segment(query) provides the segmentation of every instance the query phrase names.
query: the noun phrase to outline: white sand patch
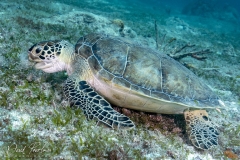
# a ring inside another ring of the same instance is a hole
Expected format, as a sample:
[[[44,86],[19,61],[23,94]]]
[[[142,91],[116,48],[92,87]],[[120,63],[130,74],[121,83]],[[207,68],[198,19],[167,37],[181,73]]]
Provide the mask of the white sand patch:
[[[25,126],[23,125],[29,125],[30,120],[30,116],[27,114],[23,114],[16,110],[15,111],[11,111],[9,114],[10,117],[12,121],[12,130],[17,130],[22,128],[23,127]]]
[[[205,155],[191,154],[185,159],[190,160],[214,160],[211,155],[207,154]]]

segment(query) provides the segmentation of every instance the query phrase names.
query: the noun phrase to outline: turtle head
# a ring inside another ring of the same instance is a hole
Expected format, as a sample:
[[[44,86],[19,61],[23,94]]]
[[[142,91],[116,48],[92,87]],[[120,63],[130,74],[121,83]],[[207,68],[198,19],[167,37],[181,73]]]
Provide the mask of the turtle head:
[[[30,61],[35,62],[36,62],[35,68],[43,70],[44,72],[51,73],[66,70],[68,74],[71,74],[72,70],[71,64],[74,58],[75,53],[74,55],[75,50],[73,45],[66,41],[62,40],[57,40],[53,41],[44,41],[33,45],[28,51],[28,56]]]

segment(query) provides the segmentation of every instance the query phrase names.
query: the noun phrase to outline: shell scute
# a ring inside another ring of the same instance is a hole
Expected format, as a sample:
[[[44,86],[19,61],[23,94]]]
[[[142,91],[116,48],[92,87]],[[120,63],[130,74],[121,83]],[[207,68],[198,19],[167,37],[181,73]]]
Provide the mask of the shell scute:
[[[190,106],[200,108],[205,107],[209,108],[219,106],[218,98],[207,85],[206,85],[193,73],[178,62],[165,54],[158,51],[129,42],[120,38],[96,35],[95,37],[91,35],[80,39],[76,46],[77,52],[85,57],[88,61],[88,63],[94,75],[98,78],[109,84],[114,88],[124,88],[123,92],[133,93],[141,99],[141,96],[151,99],[151,98],[172,103],[172,102],[186,106]],[[177,105],[174,105],[174,110],[179,111],[181,109],[177,109]]]

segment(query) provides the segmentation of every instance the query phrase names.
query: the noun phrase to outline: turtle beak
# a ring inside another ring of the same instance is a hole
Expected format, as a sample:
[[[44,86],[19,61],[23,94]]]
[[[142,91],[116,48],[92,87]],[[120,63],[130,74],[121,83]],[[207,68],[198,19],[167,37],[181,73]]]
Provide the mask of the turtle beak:
[[[33,59],[33,56],[29,50],[28,52],[28,57],[29,61],[33,61],[34,57]]]

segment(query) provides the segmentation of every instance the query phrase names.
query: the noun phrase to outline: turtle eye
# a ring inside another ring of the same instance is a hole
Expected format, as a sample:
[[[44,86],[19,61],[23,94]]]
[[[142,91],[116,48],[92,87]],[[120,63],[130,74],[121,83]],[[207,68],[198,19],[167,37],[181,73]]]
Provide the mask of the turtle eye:
[[[37,48],[36,51],[37,55],[38,54],[41,52],[41,48]]]
[[[34,46],[34,45],[27,51],[31,52],[33,50]]]

